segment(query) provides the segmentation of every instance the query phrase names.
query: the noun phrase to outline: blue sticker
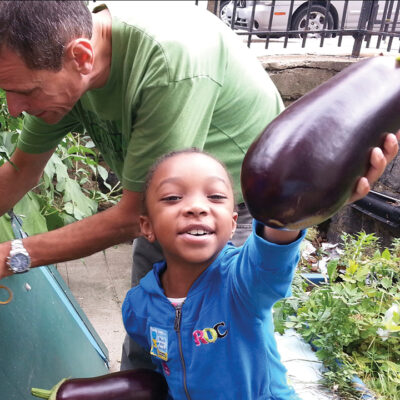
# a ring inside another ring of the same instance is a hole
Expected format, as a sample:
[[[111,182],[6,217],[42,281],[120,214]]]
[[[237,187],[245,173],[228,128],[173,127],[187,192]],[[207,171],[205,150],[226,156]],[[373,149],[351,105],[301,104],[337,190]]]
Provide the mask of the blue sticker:
[[[150,354],[159,358],[165,361],[169,360],[168,359],[168,331],[159,328],[151,327],[150,326],[151,346]]]

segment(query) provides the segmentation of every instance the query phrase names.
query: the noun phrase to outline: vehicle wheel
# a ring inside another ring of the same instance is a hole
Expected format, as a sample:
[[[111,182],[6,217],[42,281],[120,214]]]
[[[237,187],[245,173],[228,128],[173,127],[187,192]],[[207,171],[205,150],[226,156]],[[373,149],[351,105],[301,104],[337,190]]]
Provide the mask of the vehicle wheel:
[[[231,26],[231,22],[228,18],[227,13],[227,7],[230,2],[229,0],[227,1],[222,1],[220,2],[219,17],[226,25]]]
[[[299,12],[295,17],[292,23],[292,30],[301,30],[309,32],[308,37],[320,38],[322,34],[318,33],[311,33],[314,31],[323,29],[325,17],[325,7],[318,5],[312,5],[311,7],[309,19],[308,26],[306,26],[307,18],[307,7],[305,7],[299,11]],[[327,20],[326,25],[326,29],[333,29],[334,25],[334,21],[333,16],[331,12],[326,15]],[[328,34],[324,37],[332,37],[332,34]],[[297,33],[292,37],[300,37]],[[301,37],[304,37],[302,33]]]

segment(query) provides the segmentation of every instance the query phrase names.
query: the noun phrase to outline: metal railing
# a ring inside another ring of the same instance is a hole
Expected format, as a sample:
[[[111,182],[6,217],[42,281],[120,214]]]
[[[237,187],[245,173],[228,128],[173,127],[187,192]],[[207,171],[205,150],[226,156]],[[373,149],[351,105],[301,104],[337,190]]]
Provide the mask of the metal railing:
[[[325,38],[337,38],[337,46],[341,47],[343,37],[348,36],[354,40],[351,55],[355,57],[359,56],[363,44],[367,49],[373,45],[372,38],[376,39],[376,49],[385,48],[387,52],[400,50],[393,49],[393,43],[396,38],[400,38],[400,24],[399,20],[400,6],[400,0],[365,0],[361,1],[347,0],[306,0],[300,1],[296,0],[246,1],[217,1],[208,1],[208,9],[217,15],[240,35],[247,35],[247,44],[249,48],[256,39],[259,43],[259,38],[265,39],[265,49],[269,47],[271,38],[283,37],[283,47],[287,48],[290,38],[297,37],[301,39],[301,46],[305,47],[309,38],[318,38],[320,42],[320,48],[324,46]]]

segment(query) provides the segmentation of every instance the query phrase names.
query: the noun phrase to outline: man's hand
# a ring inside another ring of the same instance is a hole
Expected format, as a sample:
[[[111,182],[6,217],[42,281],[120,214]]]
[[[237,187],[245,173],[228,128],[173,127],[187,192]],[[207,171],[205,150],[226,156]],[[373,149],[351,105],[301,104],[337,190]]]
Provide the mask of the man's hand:
[[[0,280],[8,276],[14,275],[13,274],[13,273],[9,268],[6,261],[10,251],[10,242],[5,242],[0,244]]]
[[[14,274],[9,268],[7,262],[7,258],[9,255],[11,247],[11,242],[2,242],[4,243],[0,243],[0,280],[8,276],[10,276]]]
[[[8,268],[3,271],[0,271],[0,280],[8,276],[14,275],[13,274],[13,272],[9,271]]]
[[[390,163],[396,156],[399,150],[400,130],[396,135],[392,134],[388,134],[385,139],[383,150],[378,147],[374,148],[371,154],[370,161],[370,167],[365,176],[359,179],[355,190],[348,203],[354,202],[366,196],[374,183],[381,177],[388,163]]]

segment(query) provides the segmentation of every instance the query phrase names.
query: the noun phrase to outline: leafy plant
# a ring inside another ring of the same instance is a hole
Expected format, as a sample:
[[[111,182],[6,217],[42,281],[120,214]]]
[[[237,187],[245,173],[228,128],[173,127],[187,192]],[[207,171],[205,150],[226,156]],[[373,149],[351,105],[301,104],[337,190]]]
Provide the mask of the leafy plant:
[[[297,302],[286,300],[286,304],[280,307],[286,307],[287,319],[283,326],[295,328],[304,338],[316,347],[318,356],[330,370],[324,376],[329,385],[337,385],[347,394],[347,398],[355,398],[361,394],[354,390],[353,378],[356,373],[378,397],[387,400],[397,400],[400,389],[400,268],[399,240],[394,240],[392,248],[378,251],[378,240],[375,235],[362,232],[357,235],[343,235],[343,256],[332,265],[330,277],[335,277],[335,281],[313,288],[308,296],[300,295]]]

